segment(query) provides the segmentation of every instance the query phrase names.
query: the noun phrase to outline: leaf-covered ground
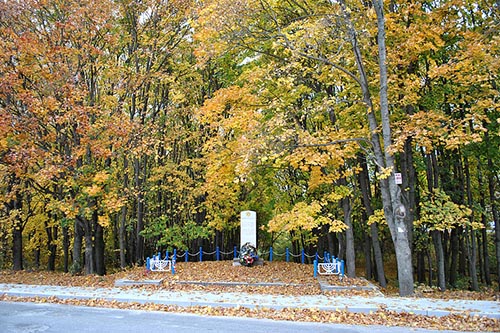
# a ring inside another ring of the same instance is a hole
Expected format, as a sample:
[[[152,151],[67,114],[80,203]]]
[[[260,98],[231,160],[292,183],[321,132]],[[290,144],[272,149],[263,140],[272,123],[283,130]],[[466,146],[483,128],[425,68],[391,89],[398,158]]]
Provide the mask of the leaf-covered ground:
[[[176,274],[167,273],[147,272],[142,266],[102,276],[78,276],[57,272],[38,271],[26,272],[0,271],[0,283],[41,284],[113,288],[116,280],[123,279],[137,281],[148,279],[163,279],[161,286],[147,287],[153,289],[157,288],[175,290],[240,291],[250,293],[257,293],[291,295],[319,294],[324,293],[313,276],[312,265],[278,262],[267,263],[263,266],[249,267],[234,267],[230,261],[215,262],[177,263]],[[387,325],[484,332],[489,331],[500,331],[500,322],[494,319],[473,317],[460,315],[451,315],[440,318],[381,310],[370,314],[360,314],[343,311],[322,311],[315,309],[289,309],[277,310],[262,308],[255,309],[239,308],[183,307],[152,304],[125,303],[96,300],[64,300],[53,298],[30,298],[30,301],[41,302],[52,302],[81,305],[180,312],[186,312],[210,315],[242,316],[283,320],[307,321],[369,325]],[[419,287],[416,291],[416,297],[432,297],[446,299],[469,299],[498,300],[498,294],[492,288],[478,293],[466,291],[454,291],[440,292],[433,288]],[[345,278],[341,281],[336,275],[331,277],[322,277],[328,284],[354,288],[350,290],[330,291],[326,293],[341,293],[346,296],[353,295],[369,296],[378,293],[370,290],[358,290],[369,285],[366,280]],[[0,300],[27,300],[0,295]],[[393,295],[396,290],[388,289],[381,292]],[[142,286],[129,288],[147,288]]]

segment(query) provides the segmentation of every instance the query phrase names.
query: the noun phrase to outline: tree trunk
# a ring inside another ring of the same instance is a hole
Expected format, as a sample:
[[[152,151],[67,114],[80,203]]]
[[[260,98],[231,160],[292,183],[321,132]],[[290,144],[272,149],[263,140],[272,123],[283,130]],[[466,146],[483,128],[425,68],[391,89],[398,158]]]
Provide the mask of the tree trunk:
[[[33,251],[34,253],[34,266],[37,271],[40,267],[40,256],[41,254],[40,247],[38,247]]]
[[[399,291],[401,296],[407,296],[413,294],[414,289],[413,280],[412,256],[408,236],[408,231],[405,220],[407,208],[402,204],[400,187],[395,183],[394,173],[395,169],[395,164],[394,157],[390,150],[392,144],[390,116],[388,98],[388,80],[387,65],[388,61],[386,53],[385,26],[385,20],[382,0],[372,0],[377,17],[378,36],[377,36],[379,60],[380,88],[380,109],[382,132],[384,147],[385,167],[392,170],[392,174],[387,180],[388,184],[388,192],[383,199],[384,203],[384,210],[387,221],[395,247],[398,271]],[[377,127],[370,127],[372,133],[376,133]],[[383,158],[378,158],[380,165],[383,165]],[[382,151],[379,144],[376,149]],[[383,192],[387,191],[381,187]],[[375,120],[372,114],[373,122]]]
[[[458,269],[458,273],[462,276],[466,276],[467,274],[467,257],[466,255],[467,251],[465,243],[465,237],[463,237],[465,236],[459,237],[459,258],[458,262],[459,264]],[[459,229],[463,232],[463,227]]]
[[[401,155],[401,169],[403,180],[401,187],[405,189],[402,194],[405,204],[408,208],[405,220],[408,232],[408,237],[410,249],[413,249],[413,225],[415,217],[416,199],[416,180],[417,178],[414,166],[414,162],[412,144],[412,139],[408,138],[405,142],[404,151]]]
[[[23,270],[23,252],[22,231],[23,233],[22,226],[22,222],[16,217],[14,224],[12,233],[13,239],[13,245],[12,249],[13,253],[13,270],[18,271]]]
[[[479,291],[479,287],[477,273],[477,244],[476,240],[475,231],[469,226],[465,235],[467,243],[467,248],[469,263],[469,272],[471,280],[471,288],[475,291]],[[467,201],[468,207],[473,207],[473,203],[471,183],[470,170],[469,163],[467,157],[464,157],[464,168],[466,180],[467,190]],[[474,219],[473,212],[470,218],[471,223]]]
[[[335,235],[333,233],[329,232],[327,234],[328,245],[328,249],[327,252],[331,254],[335,253]]]
[[[477,259],[477,244],[475,238],[475,231],[468,227],[466,230],[466,247],[468,263],[468,267],[470,279],[470,288],[474,291],[479,291],[479,286],[478,282],[476,265]]]
[[[55,271],[57,252],[57,242],[56,244],[57,237],[57,233],[58,229],[57,226],[49,226],[46,222],[45,228],[47,236],[47,245],[49,253],[48,263],[47,264],[47,269],[50,271]]]
[[[95,262],[96,274],[102,276],[106,274],[105,259],[105,253],[104,232],[104,228],[95,220],[95,247],[94,245],[95,253]]]
[[[73,257],[72,266],[70,270],[72,274],[77,274],[81,273],[82,267],[81,254],[82,250],[83,230],[82,225],[83,221],[78,217],[76,217],[74,225],[74,230],[73,253]]]
[[[458,255],[460,250],[459,245],[459,229],[455,228],[454,228],[451,233],[451,237],[450,244],[451,248],[450,252],[451,252],[450,264],[449,279],[449,283],[452,287],[456,287],[458,275]]]
[[[342,233],[336,233],[337,243],[338,247],[337,258],[343,260],[345,260],[345,256],[346,250],[345,245],[344,234]]]
[[[363,204],[365,208],[366,213],[368,217],[373,215],[373,209],[371,205],[371,194],[368,169],[365,157],[362,155],[358,155],[358,162],[361,167],[361,171],[358,175],[358,180],[360,187],[362,195]],[[378,226],[374,223],[370,225],[370,231],[371,241],[373,249],[376,268],[377,274],[377,279],[380,285],[384,288],[388,285],[385,276],[385,269],[384,269],[382,253],[378,233]]]
[[[137,210],[136,241],[136,246],[135,261],[138,265],[142,266],[144,257],[144,239],[141,233],[144,228],[144,196],[142,187],[143,183],[143,176],[141,173],[146,171],[141,168],[145,168],[145,164],[143,167],[140,160],[136,158],[134,161],[135,183],[137,194]]]
[[[488,229],[488,219],[486,213],[485,213],[487,209],[486,204],[486,200],[484,191],[480,191],[480,205],[482,209],[481,217],[482,223],[484,227],[481,231],[482,254],[483,260],[482,259],[483,264],[482,268],[485,283],[490,287],[492,283],[491,278],[491,274],[489,264],[490,260],[488,246],[487,227]],[[479,188],[484,188],[484,184],[483,179],[481,172],[480,166],[478,166],[479,170],[478,176],[478,180]]]
[[[15,192],[15,198],[6,204],[7,208],[7,214],[11,214],[13,210],[17,214],[14,218],[12,229],[12,244],[13,266],[13,270],[18,271],[23,270],[24,266],[23,259],[23,237],[22,235],[24,227],[23,221],[21,219],[20,215],[16,212],[22,210],[22,203],[19,192]]]
[[[366,278],[370,280],[374,278],[376,278],[372,269],[372,253],[371,249],[372,247],[371,243],[371,239],[368,233],[363,230],[363,237],[364,241],[363,246],[365,261],[365,274]],[[367,221],[366,214],[362,214],[366,217],[362,219],[364,220],[362,221]]]
[[[432,260],[430,252],[430,251],[427,247],[426,251],[426,255],[428,263],[429,281],[429,286],[433,287],[433,269]]]
[[[368,110],[367,114],[371,133],[371,140],[376,161],[381,172],[386,168],[390,169],[393,173],[395,169],[394,156],[390,153],[391,143],[391,133],[387,89],[387,62],[385,38],[385,22],[383,6],[383,0],[372,0],[377,17],[378,37],[377,35],[379,63],[380,85],[380,110],[382,134],[384,145],[383,151],[378,133],[380,129],[377,122],[371,97],[370,89],[355,29],[351,21],[350,12],[346,7],[344,0],[340,2],[341,8],[347,24],[347,30],[359,73],[358,82],[363,93],[363,100]],[[401,192],[392,175],[387,179],[380,179],[380,186],[385,217],[390,230],[395,249],[398,270],[399,292],[402,297],[413,294],[414,288],[413,283],[412,258],[408,238],[408,231],[404,219],[406,215],[406,209],[401,200]]]
[[[418,251],[417,254],[417,279],[418,283],[422,284],[425,283],[425,253],[422,251]]]
[[[123,270],[126,266],[126,220],[128,212],[128,208],[126,204],[121,208],[120,224],[119,229],[119,238],[120,260],[120,266]],[[125,192],[128,188],[128,160],[126,156],[124,156],[124,163],[123,167],[124,171],[123,176],[123,186]]]
[[[63,225],[62,229],[63,233],[63,240],[64,266],[64,271],[65,273],[69,272],[69,248],[70,244],[69,233],[69,229],[67,226]]]
[[[85,275],[88,275],[95,274],[94,255],[92,238],[93,238],[91,233],[89,234],[86,229],[86,231],[84,236],[85,242],[85,249],[84,253],[85,265]]]
[[[500,223],[499,216],[497,208],[497,203],[496,205],[497,200],[495,192],[495,183],[493,169],[494,171],[492,160],[488,158],[488,180],[489,198],[493,220],[495,228],[495,249],[496,253],[497,279],[497,285],[500,292]]]
[[[82,217],[85,245],[84,256],[85,264],[84,262],[85,271],[85,275],[95,274],[96,270],[95,269],[94,246],[93,240],[95,236],[93,229],[93,221],[89,220],[85,217]]]
[[[446,290],[445,265],[444,254],[442,243],[441,231],[435,230],[432,232],[432,236],[436,253],[437,263],[437,268],[438,286],[441,292]]]
[[[345,261],[346,269],[346,273],[348,277],[354,278],[356,277],[355,264],[355,256],[354,241],[353,226],[351,220],[351,206],[349,197],[344,197],[341,201],[344,217],[344,222],[348,227],[345,232],[346,238],[346,257]]]

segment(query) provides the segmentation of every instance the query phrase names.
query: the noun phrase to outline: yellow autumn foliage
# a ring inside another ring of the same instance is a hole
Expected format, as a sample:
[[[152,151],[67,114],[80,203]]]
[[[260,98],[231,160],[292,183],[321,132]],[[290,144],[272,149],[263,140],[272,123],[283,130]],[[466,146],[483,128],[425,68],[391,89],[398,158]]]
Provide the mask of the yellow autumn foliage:
[[[321,214],[322,206],[318,201],[314,201],[309,204],[305,202],[298,202],[290,211],[278,214],[268,223],[268,232],[273,232],[301,230],[306,230],[310,231],[323,225],[330,225],[330,230],[333,232],[340,232],[348,228],[342,221],[334,220],[327,216]]]
[[[416,227],[423,226],[431,230],[437,230],[441,231],[450,230],[460,226],[464,227],[469,226],[475,229],[480,229],[484,227],[481,223],[473,222],[469,219],[472,213],[471,209],[465,206],[454,203],[448,195],[443,191],[439,189],[435,189],[430,193],[424,191],[424,195],[429,199],[420,201],[420,218],[413,223]]]
[[[374,211],[373,215],[371,215],[368,219],[367,224],[370,225],[374,223],[376,223],[379,225],[387,224],[384,213],[383,209],[378,209]]]

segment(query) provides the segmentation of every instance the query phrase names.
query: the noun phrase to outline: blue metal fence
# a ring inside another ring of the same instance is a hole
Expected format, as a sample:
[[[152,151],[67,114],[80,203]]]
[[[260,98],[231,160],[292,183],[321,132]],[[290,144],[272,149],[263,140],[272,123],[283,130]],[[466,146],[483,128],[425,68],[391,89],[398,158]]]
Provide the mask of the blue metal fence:
[[[184,259],[185,262],[188,262],[190,257],[196,257],[200,263],[201,262],[208,259],[207,257],[215,255],[215,260],[218,261],[223,260],[224,256],[228,256],[232,254],[234,258],[238,258],[239,251],[236,245],[234,246],[233,251],[227,252],[222,252],[218,246],[213,252],[205,252],[201,246],[197,253],[190,253],[187,249],[180,252],[174,249],[172,254],[167,250],[165,253],[165,260],[171,260],[176,261]],[[321,257],[317,252],[312,255],[307,254],[303,248],[298,254],[292,253],[288,247],[283,253],[276,252],[271,246],[268,251],[259,254],[260,257],[267,257],[270,262],[274,261],[278,258],[282,258],[287,262],[294,258],[300,258],[300,263],[305,264],[307,259],[322,260],[330,260],[335,257],[325,251]],[[160,251],[158,254],[152,257],[158,258],[162,258]]]
[[[268,256],[270,263],[277,257],[284,257],[287,263],[292,258],[301,258],[300,262],[305,265],[306,261],[306,258],[314,258],[313,262],[314,268],[313,273],[315,278],[319,274],[338,275],[343,279],[344,273],[344,261],[337,258],[326,251],[325,251],[321,257],[317,252],[313,255],[306,254],[304,249],[301,249],[300,253],[296,254],[291,253],[288,247],[286,248],[284,253],[275,252],[271,246],[268,252],[261,253],[261,256]],[[233,254],[233,259],[238,257],[239,252],[236,246],[234,246],[233,251],[227,252],[220,251],[220,247],[216,247],[215,251],[209,252],[205,252],[201,246],[197,253],[190,253],[187,249],[181,254],[179,254],[176,248],[171,255],[167,249],[164,259],[162,259],[162,254],[159,252],[151,257],[146,259],[146,270],[153,270],[153,266],[158,265],[159,262],[163,262],[163,267],[170,267],[172,274],[175,274],[175,264],[178,259],[184,258],[185,263],[189,261],[189,257],[197,257],[200,262],[202,262],[204,256],[211,256],[215,255],[216,261],[220,261],[223,256],[227,256]]]

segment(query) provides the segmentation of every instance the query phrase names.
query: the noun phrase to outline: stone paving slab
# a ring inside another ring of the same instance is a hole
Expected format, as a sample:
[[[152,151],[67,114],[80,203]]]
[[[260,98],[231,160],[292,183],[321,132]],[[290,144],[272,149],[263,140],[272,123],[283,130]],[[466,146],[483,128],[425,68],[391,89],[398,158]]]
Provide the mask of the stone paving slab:
[[[119,279],[115,281],[115,287],[134,286],[149,285],[153,285],[157,286],[161,285],[164,279],[156,279],[142,280],[136,281],[138,280],[123,279]]]

